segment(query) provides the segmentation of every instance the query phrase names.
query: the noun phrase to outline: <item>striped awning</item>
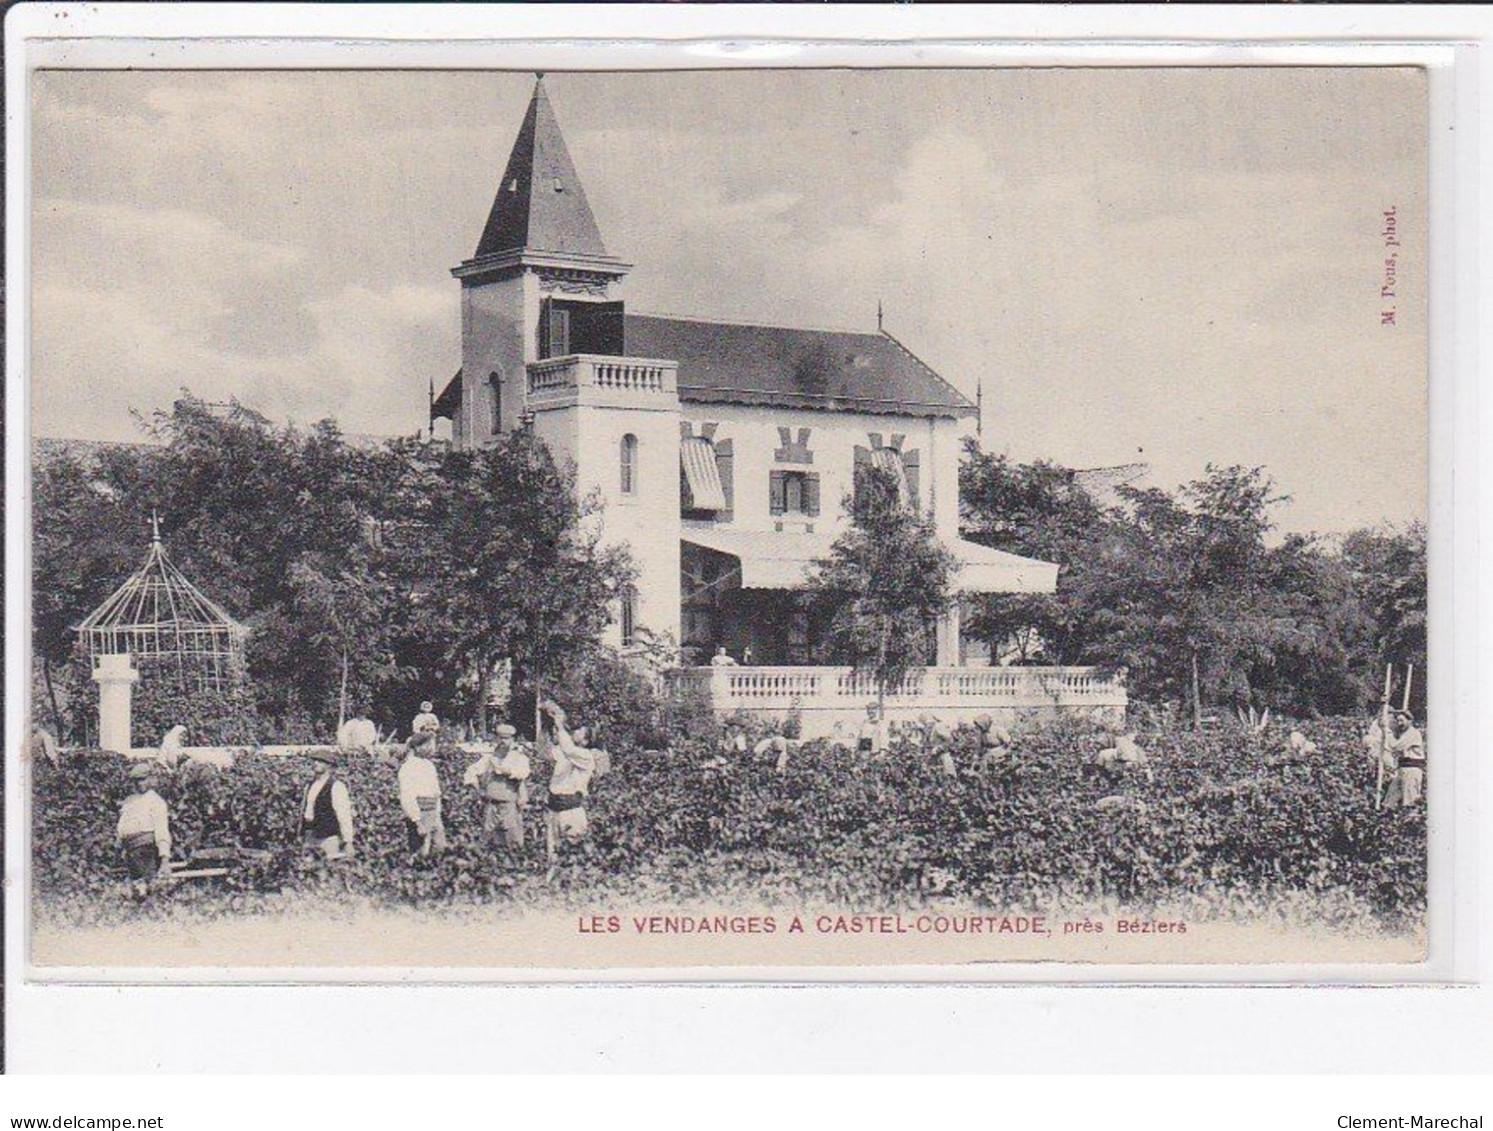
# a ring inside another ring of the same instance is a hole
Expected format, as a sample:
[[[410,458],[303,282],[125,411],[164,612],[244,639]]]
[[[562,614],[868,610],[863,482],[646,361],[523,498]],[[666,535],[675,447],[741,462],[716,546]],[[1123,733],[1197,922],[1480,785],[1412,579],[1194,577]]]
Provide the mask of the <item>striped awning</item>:
[[[893,448],[882,447],[873,450],[871,454],[871,465],[890,474],[896,482],[899,498],[903,505],[911,505],[911,491],[901,453]]]
[[[697,510],[721,511],[727,508],[724,491],[716,461],[714,446],[710,440],[698,437],[686,437],[681,440],[681,463],[690,494],[690,508]]]

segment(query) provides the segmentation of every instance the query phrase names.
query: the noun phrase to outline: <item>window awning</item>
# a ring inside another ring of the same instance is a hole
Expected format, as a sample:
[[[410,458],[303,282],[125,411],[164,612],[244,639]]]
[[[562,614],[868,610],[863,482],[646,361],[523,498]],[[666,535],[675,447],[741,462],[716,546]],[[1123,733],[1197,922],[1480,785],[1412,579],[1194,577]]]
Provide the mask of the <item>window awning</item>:
[[[793,589],[805,587],[808,568],[829,555],[836,535],[829,533],[803,533],[711,530],[689,530],[683,542],[740,559],[742,588]],[[1059,566],[989,548],[960,539],[949,546],[962,564],[955,580],[955,589],[967,593],[1054,593]]]
[[[698,437],[686,437],[681,442],[681,462],[691,497],[691,509],[719,511],[727,509],[725,495],[716,460],[714,447],[710,440]]]
[[[960,539],[951,547],[962,562],[962,568],[956,578],[956,588],[966,593],[1053,593],[1056,589],[1059,565],[1024,557]]]

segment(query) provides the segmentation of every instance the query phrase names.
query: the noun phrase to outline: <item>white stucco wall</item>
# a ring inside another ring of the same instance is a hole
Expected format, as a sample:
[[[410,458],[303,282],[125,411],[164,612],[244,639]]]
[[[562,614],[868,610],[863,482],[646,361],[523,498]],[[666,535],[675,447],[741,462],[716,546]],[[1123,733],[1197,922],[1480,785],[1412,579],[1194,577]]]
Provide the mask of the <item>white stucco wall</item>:
[[[531,272],[518,272],[510,277],[462,286],[462,403],[453,431],[457,445],[478,445],[493,437],[490,376],[498,372],[503,380],[503,430],[513,429],[523,408],[526,377],[525,364],[537,358],[536,338],[541,301],[538,281]]]
[[[602,500],[601,533],[604,544],[627,544],[640,573],[637,584],[637,624],[657,634],[668,633],[678,640],[680,633],[679,413],[672,396],[658,396],[654,404],[627,408],[580,405],[539,411],[535,422],[536,432],[558,457],[574,460],[577,490],[582,499],[595,490]],[[621,489],[621,443],[626,434],[637,436],[638,474],[634,493],[625,496]],[[620,615],[604,637],[613,646],[621,643]]]
[[[846,520],[841,502],[853,487],[855,447],[871,447],[871,434],[878,432],[888,446],[894,433],[904,434],[903,452],[919,451],[919,502],[931,514],[941,535],[951,541],[958,536],[958,456],[962,437],[973,427],[971,422],[940,418],[724,405],[683,404],[681,411],[698,436],[706,424],[717,424],[713,439],[718,443],[731,439],[734,452],[733,479],[733,511],[729,529],[773,531],[781,520],[785,531],[797,529],[800,523],[771,514],[769,491],[771,470],[800,469],[820,475],[821,513],[813,525],[815,532],[837,532]],[[774,456],[781,445],[778,427],[787,427],[795,441],[801,428],[809,428],[810,463],[779,463]]]

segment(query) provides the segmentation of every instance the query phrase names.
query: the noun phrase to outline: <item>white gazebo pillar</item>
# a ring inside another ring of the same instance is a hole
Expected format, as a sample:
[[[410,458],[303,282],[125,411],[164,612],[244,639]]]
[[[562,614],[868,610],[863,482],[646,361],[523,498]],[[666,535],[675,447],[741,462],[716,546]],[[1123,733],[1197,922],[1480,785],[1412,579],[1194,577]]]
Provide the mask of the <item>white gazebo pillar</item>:
[[[939,667],[960,667],[961,603],[956,599],[951,605],[948,611],[937,623],[935,633],[936,652],[935,665]]]
[[[133,667],[129,653],[96,655],[92,679],[99,684],[99,744],[101,749],[127,755],[132,747],[132,687],[139,677],[139,672]]]

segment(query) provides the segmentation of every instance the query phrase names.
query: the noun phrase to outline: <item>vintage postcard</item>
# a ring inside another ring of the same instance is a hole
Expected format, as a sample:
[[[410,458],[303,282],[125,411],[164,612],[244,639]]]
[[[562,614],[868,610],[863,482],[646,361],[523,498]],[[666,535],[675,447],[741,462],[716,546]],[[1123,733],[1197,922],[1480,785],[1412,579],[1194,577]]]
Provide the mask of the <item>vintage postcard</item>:
[[[991,964],[1417,964],[1427,956],[1427,802],[1437,671],[1427,671],[1427,80],[1421,68],[1238,66],[588,72],[38,70],[30,79],[30,546],[29,968],[31,972],[305,969],[597,972],[989,968]]]

